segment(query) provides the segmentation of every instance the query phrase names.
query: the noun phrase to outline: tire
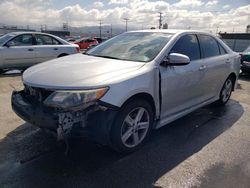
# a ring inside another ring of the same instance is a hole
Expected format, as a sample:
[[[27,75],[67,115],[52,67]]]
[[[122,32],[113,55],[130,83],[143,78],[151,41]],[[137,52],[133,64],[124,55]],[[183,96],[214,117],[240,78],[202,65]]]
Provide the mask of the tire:
[[[60,54],[58,57],[58,58],[63,57],[69,55],[67,54]]]
[[[220,97],[218,101],[216,102],[220,105],[225,105],[228,101],[230,99],[232,91],[233,91],[233,86],[234,82],[232,78],[233,77],[231,77],[227,78],[227,79],[223,85],[223,86],[220,93]]]
[[[140,99],[136,99],[130,101],[123,106],[117,116],[113,125],[111,129],[111,138],[112,148],[121,153],[127,154],[135,151],[142,147],[149,135],[151,131],[153,123],[154,118],[154,114],[151,105],[147,101]]]

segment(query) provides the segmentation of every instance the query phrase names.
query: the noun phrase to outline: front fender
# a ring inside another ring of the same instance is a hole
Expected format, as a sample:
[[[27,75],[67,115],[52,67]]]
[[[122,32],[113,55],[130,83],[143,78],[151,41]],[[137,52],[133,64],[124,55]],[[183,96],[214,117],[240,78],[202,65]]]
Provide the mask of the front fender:
[[[109,90],[105,96],[100,100],[102,101],[111,104],[115,106],[120,107],[128,100],[132,97],[137,94],[144,93],[146,93],[152,96],[155,103],[156,111],[156,116],[160,115],[159,114],[159,74],[158,69],[152,69],[152,70],[128,79],[123,81],[119,83],[113,84],[111,85]]]

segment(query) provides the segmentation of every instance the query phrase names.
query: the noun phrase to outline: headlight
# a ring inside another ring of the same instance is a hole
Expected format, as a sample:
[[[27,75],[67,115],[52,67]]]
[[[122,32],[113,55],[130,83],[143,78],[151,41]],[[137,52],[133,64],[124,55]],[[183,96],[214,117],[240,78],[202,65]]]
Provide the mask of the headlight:
[[[96,101],[105,95],[105,94],[108,90],[107,86],[106,88],[102,88],[93,90],[62,90],[56,91],[49,96],[44,102],[45,105],[52,107],[62,108],[65,109],[75,107],[80,107],[89,103],[92,102]]]

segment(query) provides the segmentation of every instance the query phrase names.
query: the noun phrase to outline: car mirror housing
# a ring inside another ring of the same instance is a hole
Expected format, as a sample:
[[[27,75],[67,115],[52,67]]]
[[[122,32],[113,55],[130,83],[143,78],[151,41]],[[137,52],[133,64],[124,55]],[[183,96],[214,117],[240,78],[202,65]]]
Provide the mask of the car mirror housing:
[[[6,46],[8,48],[16,45],[15,44],[13,41],[9,41],[11,42],[7,42],[4,46]]]
[[[161,65],[166,66],[179,66],[186,65],[190,63],[190,58],[187,56],[183,54],[177,53],[170,53],[168,57],[167,56],[166,60],[163,61]]]

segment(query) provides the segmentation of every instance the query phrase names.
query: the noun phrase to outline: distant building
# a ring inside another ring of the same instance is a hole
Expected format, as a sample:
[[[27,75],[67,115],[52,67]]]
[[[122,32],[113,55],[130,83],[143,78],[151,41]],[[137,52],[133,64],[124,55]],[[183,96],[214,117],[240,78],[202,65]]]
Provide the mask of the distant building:
[[[250,33],[250,25],[247,25],[246,29],[246,33]]]
[[[219,33],[220,38],[230,47],[233,51],[240,52],[244,51],[249,45],[250,47],[250,33]]]
[[[41,32],[46,33],[58,36],[58,37],[65,38],[68,36],[70,36],[70,32],[68,31],[62,31],[48,30],[44,30]]]

